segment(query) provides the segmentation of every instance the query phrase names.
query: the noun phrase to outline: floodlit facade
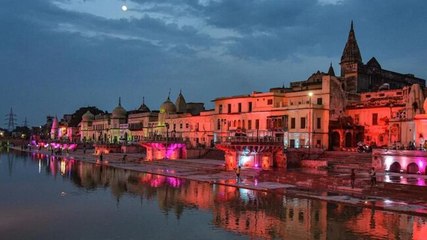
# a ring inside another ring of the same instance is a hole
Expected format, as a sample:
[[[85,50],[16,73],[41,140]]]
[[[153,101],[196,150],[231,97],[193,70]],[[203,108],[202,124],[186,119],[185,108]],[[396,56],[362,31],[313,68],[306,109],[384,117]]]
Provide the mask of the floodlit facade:
[[[118,106],[110,113],[102,112],[95,114],[89,110],[82,116],[77,128],[64,134],[72,135],[70,139],[79,139],[83,142],[126,143],[132,142],[139,143],[162,139],[168,141],[176,140],[190,148],[200,148],[217,146],[225,142],[244,139],[251,142],[280,142],[282,148],[317,148],[339,150],[354,148],[360,142],[381,146],[407,146],[414,143],[418,146],[424,144],[427,133],[427,123],[423,106],[425,98],[425,80],[418,78],[411,74],[403,74],[383,69],[377,60],[373,57],[364,65],[357,41],[352,22],[340,62],[341,72],[337,77],[331,64],[327,72],[318,71],[305,80],[292,82],[288,87],[277,87],[265,92],[254,92],[236,96],[223,96],[213,99],[214,109],[206,110],[203,103],[187,102],[182,91],[173,103],[170,94],[157,110],[150,110],[143,102],[137,110],[127,111],[121,104],[120,99]],[[63,127],[56,119],[52,125],[52,139],[58,138]],[[255,152],[260,159],[265,157],[260,146],[251,145],[249,152]],[[264,162],[254,157],[253,165]],[[249,149],[240,148],[236,150],[242,154]]]

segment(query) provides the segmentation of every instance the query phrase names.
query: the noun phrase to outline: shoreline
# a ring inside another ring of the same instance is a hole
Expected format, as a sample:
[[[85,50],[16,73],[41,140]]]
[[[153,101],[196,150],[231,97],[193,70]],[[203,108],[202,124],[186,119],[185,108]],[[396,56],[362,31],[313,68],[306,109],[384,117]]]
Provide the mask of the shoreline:
[[[126,161],[123,163],[123,154],[116,153],[108,154],[103,156],[104,162],[100,163],[97,155],[90,153],[83,154],[82,150],[77,150],[67,154],[56,156],[94,164],[101,164],[114,168],[160,175],[185,179],[192,181],[206,182],[212,184],[222,185],[258,191],[270,192],[274,194],[280,194],[286,196],[300,198],[316,199],[322,201],[338,203],[374,209],[427,217],[427,201],[417,201],[410,203],[415,199],[401,199],[396,193],[390,192],[389,196],[384,196],[384,189],[381,189],[381,182],[370,191],[358,185],[362,185],[369,177],[362,174],[358,177],[359,184],[354,188],[345,185],[323,186],[319,187],[309,181],[304,181],[288,182],[276,176],[277,171],[270,170],[250,169],[242,169],[241,174],[241,181],[237,182],[234,171],[225,171],[224,166],[224,162],[220,160],[198,159],[165,160],[147,161],[140,161],[141,157],[140,154],[127,154]],[[51,156],[50,152],[43,150],[34,150],[22,149],[18,147],[10,147],[10,149],[21,152],[45,154]],[[291,170],[284,170],[283,173],[299,175],[298,173]],[[303,178],[305,174],[299,173]]]

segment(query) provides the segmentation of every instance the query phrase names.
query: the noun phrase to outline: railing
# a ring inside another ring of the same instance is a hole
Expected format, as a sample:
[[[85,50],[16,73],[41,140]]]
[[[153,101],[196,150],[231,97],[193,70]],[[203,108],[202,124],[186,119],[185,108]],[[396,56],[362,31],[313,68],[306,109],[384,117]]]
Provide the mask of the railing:
[[[180,137],[174,137],[156,136],[152,136],[150,137],[146,137],[140,138],[140,141],[149,142],[184,142],[185,140],[184,138]]]
[[[283,144],[283,137],[274,137],[270,136],[258,137],[238,136],[227,136],[225,137],[217,137],[217,139],[216,143],[224,143],[228,144],[239,143],[255,143],[274,144]]]

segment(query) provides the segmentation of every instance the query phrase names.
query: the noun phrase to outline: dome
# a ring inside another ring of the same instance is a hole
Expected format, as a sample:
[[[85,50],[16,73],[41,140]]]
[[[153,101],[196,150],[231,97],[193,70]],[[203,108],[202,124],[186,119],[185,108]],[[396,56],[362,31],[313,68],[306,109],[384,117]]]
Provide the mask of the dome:
[[[138,111],[145,112],[150,112],[150,109],[148,108],[149,107],[144,104],[142,104],[138,109]]]
[[[94,116],[89,110],[84,114],[82,116],[82,121],[90,121],[94,120]]]
[[[138,111],[145,112],[150,112],[150,108],[149,110],[148,106],[145,105],[145,99],[143,96],[143,102],[139,108],[138,107]]]
[[[125,109],[123,107],[119,106],[117,106],[113,111],[112,113],[112,117],[115,118],[125,118],[127,113]]]
[[[187,105],[184,97],[182,94],[181,90],[180,93],[176,101],[176,104],[175,102],[177,112],[184,113],[186,112]]]
[[[175,104],[171,102],[169,96],[168,98],[160,107],[160,113],[174,113],[176,112],[176,108]]]
[[[126,118],[127,112],[121,105],[121,101],[119,97],[119,105],[115,108],[114,109],[112,112],[112,118]]]

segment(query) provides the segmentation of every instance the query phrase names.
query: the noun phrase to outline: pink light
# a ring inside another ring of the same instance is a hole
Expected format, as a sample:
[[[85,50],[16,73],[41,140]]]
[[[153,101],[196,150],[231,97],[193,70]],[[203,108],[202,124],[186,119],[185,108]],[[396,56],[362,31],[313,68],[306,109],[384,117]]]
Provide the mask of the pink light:
[[[421,178],[417,178],[417,185],[420,186],[425,186],[426,184],[425,183],[425,179]]]

